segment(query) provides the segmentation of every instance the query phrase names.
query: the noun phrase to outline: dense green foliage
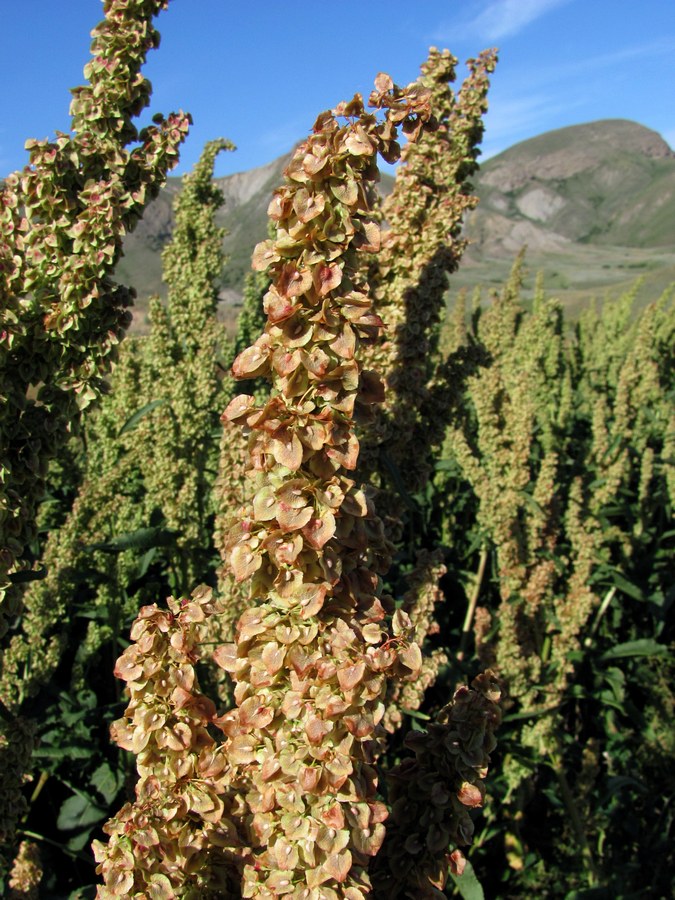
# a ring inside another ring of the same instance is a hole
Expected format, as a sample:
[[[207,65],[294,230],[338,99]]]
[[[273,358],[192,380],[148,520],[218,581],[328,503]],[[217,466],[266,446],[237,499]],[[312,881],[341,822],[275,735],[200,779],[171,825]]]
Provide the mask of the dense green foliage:
[[[636,316],[632,294],[587,311],[574,327],[565,326],[560,307],[539,292],[534,308],[528,313],[519,302],[519,264],[509,285],[485,313],[478,309],[456,340],[463,348],[479,347],[485,362],[470,376],[440,460],[430,500],[433,526],[442,530],[448,550],[449,589],[476,603],[462,648],[473,645],[480,661],[496,666],[507,687],[506,715],[500,734],[501,765],[491,787],[495,797],[476,854],[491,860],[490,895],[585,896],[611,897],[668,896],[672,866],[672,782],[655,774],[672,768],[673,741],[668,722],[672,701],[672,559],[673,399],[672,362],[675,322],[671,291]],[[646,890],[643,869],[656,846],[663,865],[651,867]]]

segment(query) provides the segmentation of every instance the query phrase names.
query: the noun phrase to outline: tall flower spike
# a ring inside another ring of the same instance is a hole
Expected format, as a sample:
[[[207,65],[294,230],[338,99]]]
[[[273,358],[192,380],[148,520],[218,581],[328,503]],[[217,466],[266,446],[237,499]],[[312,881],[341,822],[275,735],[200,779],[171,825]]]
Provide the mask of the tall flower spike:
[[[383,122],[365,111],[360,95],[317,118],[312,136],[296,151],[269,209],[278,233],[255,249],[253,265],[273,278],[264,301],[268,319],[264,334],[236,358],[232,371],[239,379],[270,375],[273,394],[264,406],[256,407],[252,396],[235,397],[224,415],[247,428],[254,496],[232,522],[227,545],[231,568],[238,582],[249,582],[252,605],[238,621],[236,642],[218,649],[216,659],[234,677],[237,708],[224,717],[229,757],[250,784],[246,797],[257,842],[254,864],[245,868],[244,897],[363,898],[369,891],[367,865],[382,843],[387,808],[376,797],[376,774],[371,764],[381,729],[387,676],[397,673],[413,677],[422,662],[418,647],[408,641],[409,617],[397,612],[390,627],[378,577],[390,563],[381,523],[351,476],[359,453],[353,418],[383,397],[378,377],[361,371],[357,358],[361,341],[373,338],[382,323],[374,313],[358,255],[379,247],[379,228],[369,215],[378,149],[390,160],[397,155],[396,125],[415,138],[429,118],[428,92],[416,84],[400,91],[386,75],[379,75],[371,103],[388,111]]]
[[[78,411],[96,398],[130,317],[127,308],[134,293],[110,281],[126,232],[135,226],[147,202],[155,196],[178,157],[178,148],[187,133],[189,116],[175,113],[138,133],[132,121],[149,102],[150,86],[140,73],[148,50],[158,45],[159,37],[151,21],[169,0],[105,0],[105,20],[93,31],[92,59],[84,71],[90,83],[73,91],[71,134],[60,133],[54,142],[29,141],[31,166],[8,177],[0,192],[0,374],[5,401],[0,408],[0,460],[2,467],[0,541],[0,590],[6,590],[16,569],[26,566],[26,547],[35,536],[36,507],[44,491],[46,464],[65,440]],[[17,593],[9,590],[7,614],[16,613]],[[6,610],[0,604],[0,634]]]
[[[201,693],[195,671],[198,650],[210,617],[215,613],[209,588],[201,588],[179,601],[169,598],[167,611],[155,605],[143,607],[131,630],[132,643],[117,661],[115,674],[126,682],[130,699],[124,718],[113,723],[110,734],[120,747],[135,752],[139,777],[134,803],[127,803],[103,829],[111,837],[107,845],[95,840],[94,851],[105,884],[97,892],[98,898],[147,897],[168,900],[186,892],[198,892],[198,896],[233,896],[239,881],[238,871],[246,851],[237,826],[242,816],[242,803],[236,792],[231,790],[229,765],[222,744],[217,744],[207,729],[216,714],[214,703]]]
[[[149,102],[150,85],[140,72],[148,51],[159,44],[159,36],[151,22],[169,0],[105,0],[105,20],[93,31],[92,59],[85,69],[86,85],[73,90],[71,133],[59,133],[53,142],[29,140],[30,166],[8,177],[0,190],[0,480],[0,639],[5,635],[8,620],[21,610],[21,580],[32,566],[29,546],[37,537],[37,509],[44,492],[48,462],[66,441],[82,409],[98,396],[130,317],[127,309],[134,293],[110,280],[126,233],[135,226],[147,202],[155,196],[178,157],[178,149],[187,132],[190,117],[181,113],[155,117],[155,123],[138,133],[132,121]],[[5,786],[12,773],[7,771],[2,779]],[[14,727],[1,723],[0,730]]]
[[[387,387],[387,400],[364,430],[364,453],[359,462],[359,476],[380,486],[375,500],[397,545],[405,507],[402,496],[417,494],[429,479],[434,451],[442,442],[444,430],[453,410],[452,397],[468,367],[440,363],[437,341],[449,275],[457,269],[467,241],[460,237],[463,215],[478,203],[468,180],[476,170],[491,71],[496,65],[496,51],[485,51],[475,60],[469,60],[469,74],[456,93],[453,89],[456,60],[449,52],[431,48],[419,82],[431,95],[435,127],[404,149],[392,192],[382,210],[389,226],[383,237],[381,251],[369,261],[376,311],[386,322],[386,336],[365,349],[365,365],[381,372]],[[403,562],[412,566],[405,590],[405,608],[414,622],[426,622],[416,639],[421,643],[433,627],[433,604],[442,600],[438,586],[442,565],[404,550]],[[409,685],[392,687],[386,718],[387,729],[401,723],[401,707],[418,708],[426,688],[433,684],[445,657],[441,651],[425,654],[422,676]],[[409,543],[419,547],[419,533]]]
[[[386,323],[386,336],[367,349],[363,364],[380,372],[387,384],[387,399],[365,437],[365,458],[360,465],[367,476],[377,464],[376,456],[383,448],[398,471],[405,490],[414,495],[428,478],[433,446],[441,443],[445,420],[427,415],[432,384],[438,362],[437,341],[440,320],[444,311],[449,274],[457,270],[466,242],[460,235],[464,214],[478,204],[468,179],[477,171],[478,145],[482,137],[490,75],[496,64],[496,50],[485,51],[475,60],[469,60],[469,75],[455,94],[451,86],[455,79],[456,59],[448,52],[431,48],[428,60],[423,65],[419,84],[431,93],[434,127],[404,149],[392,192],[384,204],[383,212],[390,228],[383,234],[382,249],[372,261],[370,276],[376,311]]]
[[[221,378],[215,360],[224,352],[231,353],[223,325],[217,321],[218,290],[225,259],[222,247],[225,230],[215,225],[215,216],[225,198],[213,181],[214,162],[219,152],[235,149],[228,140],[220,139],[207,142],[194,169],[183,177],[181,191],[174,202],[175,226],[171,240],[162,253],[163,277],[169,287],[166,307],[155,297],[150,306],[151,329],[144,364],[140,370],[141,390],[147,402],[159,401],[156,408],[142,418],[136,429],[136,442],[144,448],[137,458],[144,482],[156,508],[161,509],[166,525],[177,533],[178,557],[176,568],[180,568],[180,582],[173,590],[186,591],[203,577],[203,567],[210,543],[214,503],[210,473],[215,468],[218,451],[212,436],[218,432],[219,412],[231,397],[232,380]]]
[[[230,381],[219,378],[214,359],[226,336],[216,318],[218,280],[223,269],[222,230],[214,225],[214,216],[224,197],[211,181],[215,156],[233,145],[222,139],[207,143],[193,171],[183,177],[183,188],[175,202],[176,223],[172,239],[163,252],[164,276],[169,286],[168,305],[153,302],[150,338],[129,338],[123,345],[110,380],[110,390],[85,425],[87,450],[82,481],[72,509],[61,528],[51,530],[42,555],[47,577],[31,583],[24,594],[24,613],[6,651],[0,683],[0,697],[13,712],[47,683],[58,666],[73,623],[69,616],[79,570],[85,564],[107,574],[91,589],[98,607],[117,608],[121,618],[137,613],[138,601],[128,599],[128,581],[135,579],[136,561],[123,554],[116,556],[89,547],[148,526],[153,511],[161,510],[167,526],[179,534],[173,559],[182,581],[193,585],[210,540],[210,475],[217,451],[214,440],[203,437],[215,434],[219,408],[229,397]],[[98,650],[99,623],[93,620],[78,655],[83,664]],[[140,419],[131,431],[119,426],[140,413]],[[173,590],[187,587],[181,582]]]

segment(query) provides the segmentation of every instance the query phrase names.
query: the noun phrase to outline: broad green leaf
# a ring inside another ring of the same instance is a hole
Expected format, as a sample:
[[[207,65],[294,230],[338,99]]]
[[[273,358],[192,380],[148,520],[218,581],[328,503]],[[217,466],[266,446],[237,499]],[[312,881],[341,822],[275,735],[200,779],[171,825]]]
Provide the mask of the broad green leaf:
[[[78,759],[89,760],[92,754],[91,747],[54,747],[52,748],[41,746],[33,751],[32,757],[35,759],[46,759],[58,760],[66,758],[70,761]]]
[[[630,657],[661,656],[668,654],[668,648],[665,646],[650,638],[644,638],[619,644],[607,651],[600,657],[601,661],[609,661],[622,658]]]
[[[110,805],[116,796],[119,786],[118,779],[108,763],[104,762],[93,773],[90,780],[92,784],[108,805]]]
[[[144,554],[139,563],[136,577],[139,579],[143,578],[146,574],[156,555],[157,551],[157,547],[153,546]]]
[[[612,573],[612,581],[620,591],[634,599],[641,601],[645,599],[644,591],[627,579],[619,572],[615,570]]]
[[[107,811],[100,808],[89,798],[81,793],[70,797],[63,803],[59,812],[57,822],[57,829],[64,831],[69,831],[82,828],[100,821],[108,815]]]
[[[73,835],[66,843],[66,846],[72,851],[77,852],[82,850],[91,842],[92,825]]]
[[[450,877],[455,884],[461,896],[466,900],[485,900],[485,895],[482,887],[470,862],[467,860],[463,874],[459,876],[449,873]]]

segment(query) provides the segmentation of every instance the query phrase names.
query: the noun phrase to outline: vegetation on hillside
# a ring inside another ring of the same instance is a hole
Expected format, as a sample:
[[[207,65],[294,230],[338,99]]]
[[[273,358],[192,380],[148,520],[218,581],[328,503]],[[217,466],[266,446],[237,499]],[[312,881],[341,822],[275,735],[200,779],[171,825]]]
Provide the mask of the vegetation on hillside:
[[[465,218],[465,236],[471,241],[468,253],[454,280],[455,285],[471,289],[480,283],[488,290],[499,290],[518,251],[526,244],[531,271],[544,271],[547,283],[575,319],[593,296],[602,296],[609,288],[615,296],[630,289],[637,275],[645,280],[636,304],[643,308],[675,278],[675,156],[661,137],[635,122],[608,120],[565,128],[525,141],[484,162],[474,179],[481,204]],[[265,167],[218,180],[229,200],[219,213],[218,222],[230,232],[223,245],[231,260],[222,279],[221,318],[234,330],[237,308],[253,246],[265,237],[266,210],[273,188],[278,184],[289,156],[281,157]],[[170,208],[175,187],[171,186],[152,204],[143,226],[127,238],[121,272],[149,294],[161,289],[159,249],[170,236]],[[378,187],[385,196],[391,191],[392,177],[383,174]],[[532,301],[535,287],[528,278],[523,284],[523,298]],[[134,327],[143,326],[141,314]]]

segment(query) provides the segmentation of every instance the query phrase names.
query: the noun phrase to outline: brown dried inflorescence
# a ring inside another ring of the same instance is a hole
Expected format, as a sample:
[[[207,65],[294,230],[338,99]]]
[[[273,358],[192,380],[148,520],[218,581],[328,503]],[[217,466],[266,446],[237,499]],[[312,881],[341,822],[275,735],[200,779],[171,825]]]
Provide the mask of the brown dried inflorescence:
[[[98,891],[98,897],[150,897],[167,900],[192,889],[201,897],[230,896],[239,888],[239,870],[247,849],[239,829],[243,811],[242,799],[233,787],[229,763],[222,745],[209,733],[209,724],[217,724],[215,704],[200,692],[194,669],[202,636],[215,609],[209,588],[198,588],[189,599],[168,599],[168,611],[154,605],[143,607],[131,631],[132,643],[117,661],[114,674],[126,681],[130,699],[124,718],[113,723],[110,734],[119,746],[136,754],[139,778],[134,802],[127,803],[103,829],[111,837],[107,845],[94,841],[94,852],[105,884]]]
[[[391,807],[386,839],[374,866],[373,879],[376,895],[386,899],[402,897],[441,898],[449,870],[455,874],[463,873],[465,859],[459,847],[470,845],[474,828],[469,811],[483,805],[489,756],[496,744],[494,732],[501,720],[499,686],[492,672],[488,671],[474,679],[472,687],[460,686],[451,700],[425,732],[410,732],[404,743],[415,755],[405,759],[388,774],[388,797]]]
[[[269,207],[277,237],[257,245],[252,264],[273,279],[264,301],[268,320],[263,335],[236,358],[232,370],[237,378],[271,377],[273,393],[260,408],[250,396],[235,397],[224,416],[246,428],[254,496],[233,518],[225,548],[236,580],[249,583],[251,606],[237,624],[236,642],[219,648],[215,659],[233,676],[237,708],[223,717],[229,759],[249,784],[246,794],[256,846],[253,863],[244,868],[244,897],[363,898],[370,890],[367,865],[382,844],[387,807],[377,799],[374,763],[380,737],[387,677],[413,677],[422,663],[419,648],[409,640],[410,619],[382,597],[379,577],[389,566],[389,547],[370,501],[351,476],[360,450],[353,422],[384,395],[377,375],[360,369],[356,356],[359,345],[375,336],[383,323],[374,312],[359,255],[379,248],[379,227],[370,214],[378,151],[388,159],[397,157],[396,125],[414,139],[429,118],[428,91],[416,84],[401,92],[386,75],[379,75],[371,104],[388,110],[383,122],[365,111],[360,95],[319,117],[310,138],[297,150]]]

